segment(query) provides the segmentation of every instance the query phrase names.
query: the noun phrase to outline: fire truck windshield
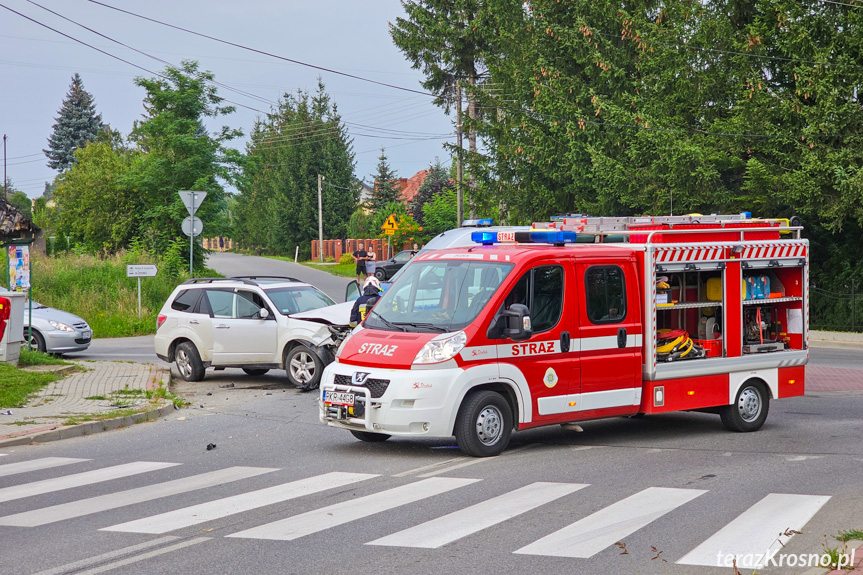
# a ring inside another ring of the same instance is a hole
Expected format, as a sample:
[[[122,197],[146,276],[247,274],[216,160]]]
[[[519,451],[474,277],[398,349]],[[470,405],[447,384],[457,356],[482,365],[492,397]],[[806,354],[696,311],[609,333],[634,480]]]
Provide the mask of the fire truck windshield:
[[[385,293],[363,325],[367,328],[416,332],[446,332],[460,330],[470,324],[493,296],[513,267],[510,263],[467,260],[431,260],[411,262],[393,285]]]

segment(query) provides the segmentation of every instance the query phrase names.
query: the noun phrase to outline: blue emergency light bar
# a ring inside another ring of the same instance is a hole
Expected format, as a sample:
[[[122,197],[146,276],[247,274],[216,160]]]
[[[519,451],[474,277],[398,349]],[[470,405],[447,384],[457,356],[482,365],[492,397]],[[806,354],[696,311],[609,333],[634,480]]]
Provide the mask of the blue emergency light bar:
[[[487,219],[470,219],[462,221],[461,227],[488,227],[493,225],[493,219]]]
[[[491,231],[479,231],[471,233],[471,240],[482,245],[491,245],[499,243],[526,243],[549,244],[563,244],[576,242],[577,233],[573,231],[547,230],[538,231],[533,230],[531,231],[497,232]]]

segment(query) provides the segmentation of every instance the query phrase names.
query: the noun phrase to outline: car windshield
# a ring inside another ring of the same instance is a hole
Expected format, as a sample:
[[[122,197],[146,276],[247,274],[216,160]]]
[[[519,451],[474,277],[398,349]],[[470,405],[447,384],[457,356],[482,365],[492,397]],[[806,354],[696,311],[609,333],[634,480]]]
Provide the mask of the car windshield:
[[[390,330],[425,332],[447,332],[462,329],[474,320],[499,287],[512,268],[512,264],[461,259],[457,260],[446,260],[416,261],[403,268],[404,272],[375,306],[373,312],[364,323],[364,327]]]
[[[277,308],[279,312],[285,315],[317,309],[331,305],[334,305],[334,301],[321,291],[311,286],[300,286],[298,287],[287,287],[266,289],[265,291]]]

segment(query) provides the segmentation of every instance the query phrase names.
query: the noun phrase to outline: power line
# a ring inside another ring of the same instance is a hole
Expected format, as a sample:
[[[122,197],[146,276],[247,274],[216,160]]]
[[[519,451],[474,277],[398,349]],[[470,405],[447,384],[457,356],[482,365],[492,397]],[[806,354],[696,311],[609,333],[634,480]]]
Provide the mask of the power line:
[[[374,80],[328,68],[323,67],[278,55],[239,44],[194,31],[112,6],[96,0],[86,0],[92,3],[129,15],[178,30],[238,48],[303,66],[330,73],[378,85],[404,91],[432,97],[438,97],[433,94],[421,91]]]

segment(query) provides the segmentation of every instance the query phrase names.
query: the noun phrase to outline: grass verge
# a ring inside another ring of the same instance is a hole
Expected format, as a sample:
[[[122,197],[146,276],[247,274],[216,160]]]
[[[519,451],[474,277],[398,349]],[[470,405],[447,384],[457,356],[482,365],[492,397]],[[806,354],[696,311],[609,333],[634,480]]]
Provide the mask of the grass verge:
[[[24,367],[40,365],[68,365],[69,363],[55,356],[30,349],[27,345],[21,347],[18,363],[19,367]]]
[[[312,262],[299,262],[303,265],[339,276],[351,278],[356,278],[356,266],[354,263],[346,264],[335,264],[323,265]]]
[[[23,406],[29,397],[50,383],[62,377],[53,373],[40,373],[21,370],[14,366],[0,362],[0,400],[0,408],[15,408]]]

